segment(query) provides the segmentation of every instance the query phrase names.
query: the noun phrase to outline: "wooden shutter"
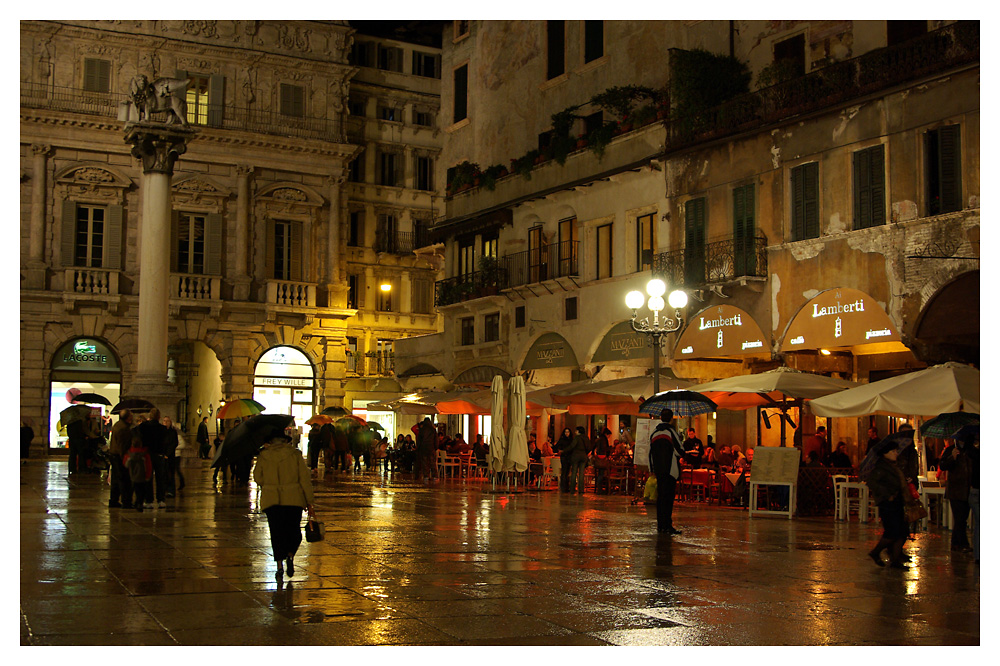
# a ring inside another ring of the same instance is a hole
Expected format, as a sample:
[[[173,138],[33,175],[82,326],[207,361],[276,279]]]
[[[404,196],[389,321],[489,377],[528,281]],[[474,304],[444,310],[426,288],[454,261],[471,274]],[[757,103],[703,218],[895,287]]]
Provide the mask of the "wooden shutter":
[[[686,221],[685,228],[685,280],[691,287],[695,284],[703,284],[705,280],[705,258],[704,253],[705,231],[705,197],[687,201],[685,208]]]
[[[222,271],[221,262],[223,251],[223,215],[214,213],[206,216],[205,245],[205,272],[209,275],[221,275]]]
[[[298,222],[293,222],[289,224],[290,236],[289,261],[289,279],[293,281],[303,281],[303,269],[304,260],[302,249],[302,224]]]
[[[736,277],[745,275],[753,274],[755,268],[752,250],[753,246],[755,199],[754,194],[754,184],[749,184],[733,190],[734,204],[734,228],[733,232],[734,244],[734,269]]]
[[[112,270],[123,270],[123,245],[124,233],[123,224],[124,220],[123,209],[122,205],[111,205],[107,207],[108,217],[105,227],[103,254],[103,267]]]
[[[884,146],[880,145],[870,149],[871,197],[871,225],[875,226],[885,224],[885,195]]]
[[[91,92],[96,92],[105,93],[110,91],[110,61],[99,59],[88,59],[84,59],[84,89]]]
[[[940,213],[954,212],[962,210],[961,173],[960,125],[950,125],[942,127],[938,130],[939,154]]]
[[[276,277],[274,273],[275,269],[275,259],[274,255],[275,251],[275,220],[267,220],[266,225],[266,229],[264,242],[265,250],[265,278],[269,280]]]
[[[885,218],[884,147],[880,145],[854,153],[854,170],[855,228],[859,229],[884,224]]]
[[[802,166],[802,202],[803,228],[804,238],[817,238],[819,234],[819,198],[818,175],[818,163],[813,162]]]
[[[805,238],[804,226],[805,222],[804,217],[804,199],[803,192],[805,176],[805,165],[791,169],[790,177],[791,203],[791,239],[794,241],[801,240]]]
[[[179,263],[180,224],[180,212],[175,210],[171,212],[171,228],[170,241],[171,245],[170,252],[170,271],[175,273],[180,272]]]
[[[62,206],[61,253],[62,264],[65,268],[74,266],[75,250],[75,234],[76,228],[77,206],[75,202],[71,201],[64,201]]]
[[[225,77],[222,75],[211,75],[209,81],[208,124],[213,127],[222,127],[224,116],[225,86]]]

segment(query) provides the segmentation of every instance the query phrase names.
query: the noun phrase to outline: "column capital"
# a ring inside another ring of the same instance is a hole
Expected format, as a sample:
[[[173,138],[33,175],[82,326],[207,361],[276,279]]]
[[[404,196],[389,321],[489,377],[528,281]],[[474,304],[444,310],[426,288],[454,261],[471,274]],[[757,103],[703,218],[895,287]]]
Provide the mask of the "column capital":
[[[254,173],[255,168],[253,165],[239,164],[235,166],[236,172],[239,177],[247,177],[253,173]]]
[[[31,148],[32,152],[35,156],[48,156],[52,151],[51,145],[43,144],[32,144]]]
[[[124,141],[132,145],[132,155],[142,161],[144,174],[158,173],[172,176],[175,162],[186,150],[187,142],[197,134],[193,129],[146,123],[134,123],[126,125]]]

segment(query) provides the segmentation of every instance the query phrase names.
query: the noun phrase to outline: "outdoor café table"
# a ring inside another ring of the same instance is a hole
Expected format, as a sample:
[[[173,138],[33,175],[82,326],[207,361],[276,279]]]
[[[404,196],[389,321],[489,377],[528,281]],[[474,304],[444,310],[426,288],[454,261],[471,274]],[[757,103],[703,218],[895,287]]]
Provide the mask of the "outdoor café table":
[[[928,510],[928,516],[921,520],[921,530],[927,530],[929,521],[929,495],[934,495],[939,497],[939,505],[941,505],[941,527],[945,529],[952,529],[952,518],[950,505],[944,497],[945,487],[931,487],[921,486],[920,500],[925,510]]]
[[[860,503],[859,512],[859,522],[868,522],[869,516],[869,492],[867,484],[863,482],[843,482],[839,484],[839,491],[840,495],[838,504],[840,509],[837,520],[847,521],[849,519],[848,498],[850,489],[855,489],[859,491]]]
[[[691,471],[691,480],[692,496],[694,487],[700,486],[702,489],[702,498],[707,500],[708,496],[708,487],[712,482],[713,471],[706,469],[695,469]]]

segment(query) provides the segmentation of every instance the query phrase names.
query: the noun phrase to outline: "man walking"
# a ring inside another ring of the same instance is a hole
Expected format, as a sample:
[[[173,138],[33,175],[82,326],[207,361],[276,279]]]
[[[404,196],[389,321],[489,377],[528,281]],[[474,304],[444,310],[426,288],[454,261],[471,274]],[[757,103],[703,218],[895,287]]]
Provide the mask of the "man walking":
[[[657,483],[657,532],[672,535],[680,535],[680,531],[674,528],[672,521],[672,514],[677,480],[680,474],[679,460],[684,453],[681,447],[680,435],[672,425],[673,411],[665,408],[661,414],[661,422],[654,431],[650,440],[649,462]]]

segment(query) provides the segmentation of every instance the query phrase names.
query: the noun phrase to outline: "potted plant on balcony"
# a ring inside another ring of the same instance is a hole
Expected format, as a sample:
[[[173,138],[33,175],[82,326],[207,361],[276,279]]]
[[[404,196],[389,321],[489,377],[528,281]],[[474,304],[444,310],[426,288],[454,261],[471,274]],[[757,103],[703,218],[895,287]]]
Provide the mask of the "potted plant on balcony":
[[[508,175],[508,171],[506,167],[499,164],[495,164],[484,170],[481,175],[481,186],[491,191],[495,189],[496,181]]]
[[[480,258],[478,277],[476,288],[476,293],[477,297],[493,295],[499,293],[500,285],[500,262],[498,258],[491,256],[484,256]]]
[[[571,131],[574,124],[581,117],[576,112],[582,105],[574,105],[552,115],[553,134],[550,148],[553,156],[560,165],[564,164],[567,157],[576,145],[576,141],[571,135]]]
[[[512,158],[510,172],[519,174],[526,180],[530,180],[531,176],[531,171],[539,154],[538,149],[532,149],[519,158],[513,159]]]

